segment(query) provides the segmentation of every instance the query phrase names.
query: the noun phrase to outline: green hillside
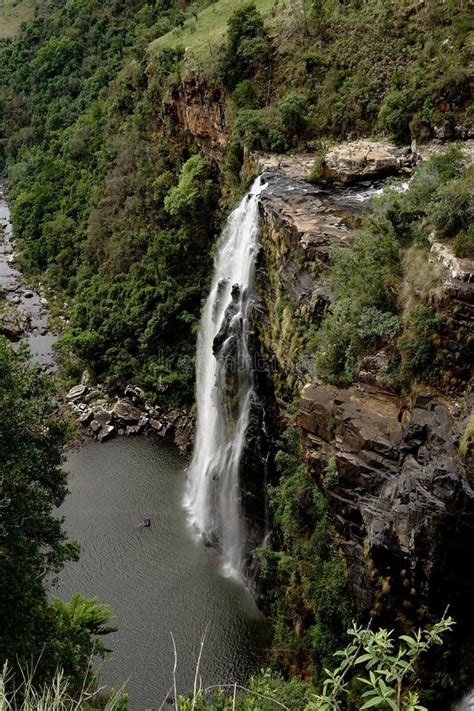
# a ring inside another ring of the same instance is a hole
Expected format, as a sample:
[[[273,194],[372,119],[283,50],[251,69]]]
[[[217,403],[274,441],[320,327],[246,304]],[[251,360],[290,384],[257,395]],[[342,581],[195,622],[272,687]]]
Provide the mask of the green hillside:
[[[0,0],[0,40],[14,36],[19,31],[21,23],[32,19],[34,7],[34,0]]]

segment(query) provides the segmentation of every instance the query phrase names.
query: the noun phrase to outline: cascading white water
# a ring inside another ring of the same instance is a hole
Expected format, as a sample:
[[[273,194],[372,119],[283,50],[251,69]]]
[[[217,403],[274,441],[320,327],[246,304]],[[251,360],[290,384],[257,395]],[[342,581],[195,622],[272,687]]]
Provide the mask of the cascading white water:
[[[229,217],[218,244],[212,286],[204,310],[198,338],[196,374],[197,418],[196,441],[192,460],[188,472],[186,503],[195,526],[205,538],[220,547],[227,572],[241,577],[245,538],[245,525],[242,519],[240,500],[240,466],[251,406],[254,396],[252,359],[249,350],[249,318],[254,285],[255,263],[259,245],[258,196],[265,187],[259,177],[253,184],[249,193]]]

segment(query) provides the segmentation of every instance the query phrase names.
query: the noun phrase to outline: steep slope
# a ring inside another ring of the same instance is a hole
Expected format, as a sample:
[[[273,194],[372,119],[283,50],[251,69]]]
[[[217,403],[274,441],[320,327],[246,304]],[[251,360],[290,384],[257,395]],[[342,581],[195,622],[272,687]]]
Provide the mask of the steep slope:
[[[387,135],[397,142],[469,138],[472,130],[468,35],[471,20],[465,2],[314,2],[308,7],[241,3],[231,16],[229,0],[179,9],[174,3],[69,1],[52,3],[50,15],[39,18],[1,50],[2,144],[10,177],[13,215],[25,270],[48,285],[60,311],[65,300],[70,323],[60,342],[64,373],[73,381],[86,367],[112,390],[133,379],[160,405],[192,405],[196,329],[211,270],[211,254],[221,218],[250,176],[267,168],[269,188],[261,200],[262,225],[254,347],[264,358],[257,385],[262,407],[248,429],[243,497],[249,501],[270,481],[268,506],[275,525],[270,549],[262,551],[262,600],[275,622],[274,657],[280,668],[318,683],[354,612],[409,628],[420,616],[429,621],[459,579],[460,558],[444,557],[444,523],[458,543],[469,533],[472,498],[466,472],[471,462],[471,439],[467,423],[472,277],[445,279],[430,255],[430,235],[448,264],[471,255],[472,176],[457,153],[430,163],[417,187],[405,200],[399,191],[381,203],[363,225],[365,197],[337,184],[347,178],[369,182],[357,191],[375,193],[371,181],[392,172],[409,172],[418,159],[416,147],[386,145]],[[331,146],[336,139],[382,133],[385,140],[371,151],[358,144],[334,156]],[[454,460],[443,476],[435,467],[436,457]],[[469,610],[457,606],[463,626],[470,635]],[[421,500],[419,507],[404,509],[404,495]],[[259,445],[264,422],[270,452]],[[368,171],[369,152],[379,167]],[[462,409],[453,425],[456,400]],[[229,17],[224,47],[218,48]],[[459,495],[453,503],[450,491],[455,486]],[[364,175],[353,174],[362,161]],[[429,386],[431,395],[415,397]],[[438,537],[428,545],[421,538]]]

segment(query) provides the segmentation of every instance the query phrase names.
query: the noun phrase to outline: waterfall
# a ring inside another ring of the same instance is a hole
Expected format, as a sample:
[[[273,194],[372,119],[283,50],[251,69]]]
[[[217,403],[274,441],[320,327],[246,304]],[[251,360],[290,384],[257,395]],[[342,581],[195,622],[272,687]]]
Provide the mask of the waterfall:
[[[195,526],[207,541],[218,546],[222,552],[227,572],[241,577],[245,544],[245,524],[242,518],[240,498],[240,465],[254,392],[252,356],[249,352],[249,321],[254,285],[255,262],[259,247],[259,227],[258,196],[265,187],[259,177],[229,218],[218,243],[211,289],[204,308],[198,339],[196,373],[197,423],[195,448],[189,469],[185,502]]]

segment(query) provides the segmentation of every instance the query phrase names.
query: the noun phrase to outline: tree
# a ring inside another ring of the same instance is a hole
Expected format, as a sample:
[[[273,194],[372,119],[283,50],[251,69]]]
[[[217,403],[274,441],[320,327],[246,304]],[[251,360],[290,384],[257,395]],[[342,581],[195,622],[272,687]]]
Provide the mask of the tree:
[[[247,3],[233,13],[229,19],[227,33],[227,42],[221,62],[220,72],[223,83],[229,89],[234,89],[242,80],[251,78],[255,74],[259,67],[266,67],[269,61],[269,39],[261,16],[254,3]]]
[[[52,625],[52,613],[47,602],[44,580],[48,574],[59,571],[65,561],[76,558],[78,550],[76,543],[67,542],[60,518],[52,513],[63,502],[66,492],[66,474],[61,467],[66,433],[65,425],[55,418],[48,377],[29,367],[25,350],[15,353],[5,338],[0,337],[0,554],[0,662],[25,663],[40,656]]]

